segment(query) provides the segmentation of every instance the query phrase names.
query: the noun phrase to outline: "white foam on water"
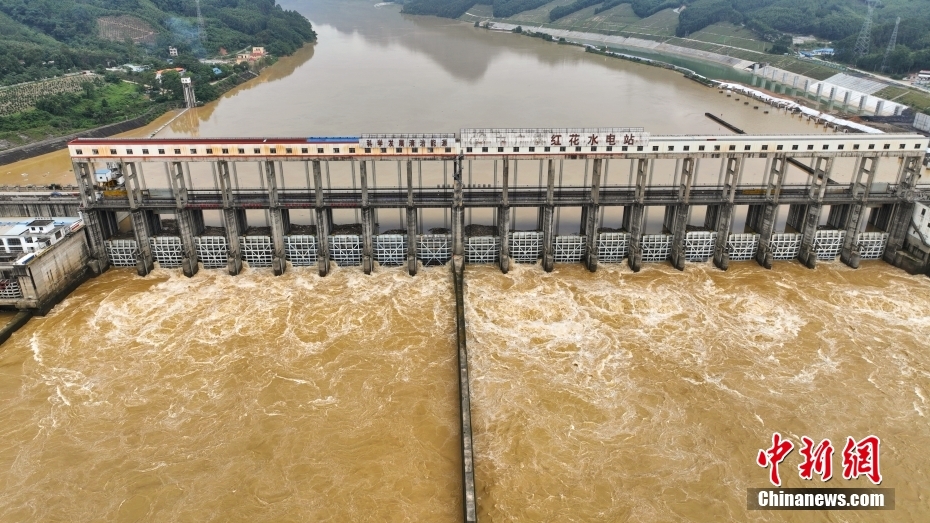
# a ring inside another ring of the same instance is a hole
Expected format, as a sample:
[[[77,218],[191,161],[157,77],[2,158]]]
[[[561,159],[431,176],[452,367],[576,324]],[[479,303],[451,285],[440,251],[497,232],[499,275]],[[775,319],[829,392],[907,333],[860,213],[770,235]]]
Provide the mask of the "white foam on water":
[[[768,272],[751,265],[735,264],[726,274],[706,265],[687,266],[683,274],[662,264],[651,264],[638,274],[612,268],[591,274],[579,267],[560,266],[552,275],[518,266],[505,276],[493,267],[468,268],[466,301],[472,383],[472,403],[479,501],[485,521],[552,520],[721,521],[743,518],[746,487],[766,485],[766,471],[755,465],[755,452],[769,444],[773,430],[798,440],[801,434],[841,441],[848,435],[880,434],[888,446],[930,441],[930,434],[913,393],[918,372],[928,368],[928,356],[918,349],[930,333],[927,314],[917,304],[930,299],[927,278],[910,277],[888,266],[863,266],[857,273],[836,264],[810,271],[794,264]],[[913,459],[930,468],[926,458],[895,459],[897,452],[883,461],[888,484],[915,473]],[[783,476],[792,474],[793,464],[781,467]]]

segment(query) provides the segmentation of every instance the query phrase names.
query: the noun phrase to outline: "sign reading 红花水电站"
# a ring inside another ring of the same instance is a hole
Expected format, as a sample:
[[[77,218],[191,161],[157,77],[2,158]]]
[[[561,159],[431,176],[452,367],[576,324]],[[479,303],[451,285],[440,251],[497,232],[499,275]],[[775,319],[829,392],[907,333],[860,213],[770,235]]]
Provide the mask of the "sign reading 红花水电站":
[[[642,128],[542,128],[538,129],[461,129],[461,142],[463,147],[553,147],[644,146],[648,144],[649,134]]]
[[[420,148],[446,148],[455,146],[455,138],[454,134],[363,134],[359,139],[359,146],[363,148],[411,148],[415,147]]]

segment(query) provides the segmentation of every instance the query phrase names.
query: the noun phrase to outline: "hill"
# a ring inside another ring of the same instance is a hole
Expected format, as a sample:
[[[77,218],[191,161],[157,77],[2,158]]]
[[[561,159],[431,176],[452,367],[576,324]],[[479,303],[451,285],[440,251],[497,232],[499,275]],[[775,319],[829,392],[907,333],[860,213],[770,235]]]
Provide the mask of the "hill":
[[[264,46],[270,53],[281,56],[291,53],[316,37],[309,22],[300,14],[282,9],[274,0],[200,0],[205,36],[201,41],[197,21],[196,3],[188,0],[0,0],[0,44],[5,48],[0,56],[0,86],[57,76],[73,70],[96,68],[143,60],[148,56],[167,58],[167,46],[175,46],[182,52],[201,57],[218,54],[223,48],[232,52],[251,45]]]
[[[469,10],[487,13],[484,4],[492,4],[492,17],[514,22],[535,21],[604,32],[622,32],[624,28],[611,28],[609,23],[603,23],[621,6],[626,5],[641,20],[675,8],[677,19],[673,34],[684,39],[715,24],[728,23],[751,31],[759,41],[780,44],[766,46],[774,53],[788,52],[791,47],[790,35],[812,35],[823,41],[830,41],[836,50],[835,60],[870,70],[877,70],[880,66],[897,18],[901,18],[896,47],[889,58],[888,73],[899,74],[930,68],[930,0],[885,0],[874,9],[870,53],[861,57],[854,55],[855,42],[869,10],[863,0],[525,0],[407,0],[402,11],[407,13],[459,17]],[[546,12],[540,21],[538,11]]]

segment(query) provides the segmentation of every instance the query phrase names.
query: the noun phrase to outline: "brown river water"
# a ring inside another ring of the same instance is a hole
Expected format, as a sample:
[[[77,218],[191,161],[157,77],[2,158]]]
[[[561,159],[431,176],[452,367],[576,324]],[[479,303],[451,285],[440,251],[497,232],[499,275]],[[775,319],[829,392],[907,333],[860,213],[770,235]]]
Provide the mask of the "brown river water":
[[[468,266],[466,296],[479,519],[492,522],[603,521],[926,521],[930,514],[929,484],[930,282],[879,262],[866,262],[856,271],[837,263],[821,263],[813,272],[794,262],[779,262],[771,272],[741,261],[723,273],[709,264],[691,264],[681,273],[664,264],[649,264],[636,275],[623,266],[602,265],[593,275],[580,266],[558,265],[554,273],[519,265],[507,276],[491,266]],[[380,268],[367,277],[357,268],[340,268],[324,279],[308,268],[294,268],[279,278],[260,268],[231,278],[223,271],[202,270],[192,280],[166,269],[141,279],[132,270],[114,269],[85,284],[44,318],[34,318],[0,348],[0,521],[380,521],[449,522],[461,520],[454,308],[449,268],[425,268],[412,279],[402,269]],[[463,127],[641,126],[656,134],[727,133],[703,114],[709,110],[753,134],[822,132],[807,122],[774,112],[768,115],[668,71],[583,53],[580,49],[433,18],[400,15],[396,6],[374,8],[374,2],[288,0],[284,7],[301,11],[312,21],[321,38],[215,102],[179,116],[156,136],[350,135],[365,132],[454,132]],[[770,445],[773,431],[791,439],[797,447],[780,466],[785,486],[872,486],[867,479],[843,481],[841,452],[846,437],[880,436],[882,487],[897,489],[894,512],[747,512],[746,488],[768,486],[768,471],[755,464],[756,452]],[[0,169],[0,184],[72,183],[67,154],[55,153]],[[800,436],[834,441],[834,480],[802,482],[797,475]],[[171,119],[168,115],[133,136],[148,136]]]

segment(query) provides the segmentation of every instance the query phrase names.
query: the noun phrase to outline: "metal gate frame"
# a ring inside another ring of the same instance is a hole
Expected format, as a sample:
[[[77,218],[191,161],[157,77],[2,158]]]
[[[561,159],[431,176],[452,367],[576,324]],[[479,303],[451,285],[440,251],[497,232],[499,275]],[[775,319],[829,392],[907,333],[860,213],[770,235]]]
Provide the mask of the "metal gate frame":
[[[845,237],[846,230],[818,230],[815,234],[814,246],[818,260],[825,261],[831,261],[835,260],[841,251]]]
[[[880,232],[873,232],[865,233],[859,233],[857,240],[857,247],[860,259],[867,260],[872,260],[881,259],[884,253],[888,238],[888,233]]]
[[[158,262],[161,268],[176,268],[181,267],[183,255],[182,245],[180,237],[164,236],[159,236],[150,238],[154,260]]]
[[[713,255],[716,243],[717,232],[713,231],[693,231],[686,233],[685,240],[685,259],[690,262],[707,262]]]
[[[226,236],[200,236],[194,238],[199,260],[205,268],[226,268],[228,261],[228,246]]]
[[[598,263],[619,263],[629,256],[630,233],[614,233],[599,233],[597,241]]]
[[[312,266],[317,263],[318,251],[317,239],[316,236],[306,235],[290,235],[285,237],[285,250],[286,258],[294,266]]]
[[[755,233],[742,233],[738,234],[730,234],[727,243],[727,249],[730,261],[745,261],[754,259],[758,248],[760,235]]]
[[[510,256],[516,263],[535,263],[539,260],[541,253],[542,232],[512,232],[509,239],[510,243]]]
[[[329,237],[331,258],[339,267],[356,266],[361,265],[362,255],[361,237],[357,235],[334,235]]]
[[[240,248],[243,261],[247,262],[251,268],[262,268],[271,267],[273,255],[273,248],[271,236],[240,236]]]
[[[135,267],[138,250],[136,240],[106,240],[106,252],[111,265],[115,267]]]
[[[22,291],[18,279],[14,278],[8,279],[0,279],[0,299],[21,299],[23,296]]]
[[[452,244],[451,235],[445,234],[426,234],[417,236],[417,257],[425,266],[436,265],[444,265],[452,258]]]
[[[374,258],[380,265],[387,266],[397,266],[402,265],[406,262],[407,250],[406,235],[393,234],[374,235]]]
[[[772,235],[769,245],[774,260],[792,260],[798,257],[802,238],[802,235],[797,233],[777,233]]]
[[[586,243],[586,236],[579,236],[571,235],[569,236],[556,236],[554,241],[553,256],[555,263],[577,263],[581,261],[585,253]]]
[[[466,238],[466,243],[465,247],[466,253],[466,263],[495,263],[499,260],[500,250],[500,238],[496,236],[478,236]]]
[[[669,259],[671,251],[671,244],[673,240],[673,235],[658,234],[656,235],[643,235],[641,240],[642,252],[642,262],[662,262]]]

